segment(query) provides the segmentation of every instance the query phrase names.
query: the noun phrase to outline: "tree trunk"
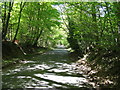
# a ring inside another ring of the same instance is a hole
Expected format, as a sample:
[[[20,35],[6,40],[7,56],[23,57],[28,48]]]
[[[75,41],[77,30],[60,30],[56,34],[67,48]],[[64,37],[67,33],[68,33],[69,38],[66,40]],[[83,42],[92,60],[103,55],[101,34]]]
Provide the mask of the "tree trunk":
[[[120,8],[120,2],[114,2],[115,13],[117,18],[118,30],[118,36],[117,41],[119,47],[120,45],[120,10],[119,12]]]
[[[13,2],[9,2],[9,9],[8,14],[6,19],[6,1],[5,3],[5,10],[4,15],[2,20],[3,24],[2,35],[2,39],[5,40],[7,32],[8,26],[9,26],[10,14],[12,10],[13,4]]]
[[[18,24],[15,35],[13,41],[13,43],[16,39],[19,29],[21,16],[22,11],[25,5],[25,1],[24,3],[22,2],[21,1],[20,8],[18,21]]]
[[[36,47],[38,43],[38,41],[41,35],[42,35],[43,29],[42,29],[36,39],[33,45],[34,46]]]

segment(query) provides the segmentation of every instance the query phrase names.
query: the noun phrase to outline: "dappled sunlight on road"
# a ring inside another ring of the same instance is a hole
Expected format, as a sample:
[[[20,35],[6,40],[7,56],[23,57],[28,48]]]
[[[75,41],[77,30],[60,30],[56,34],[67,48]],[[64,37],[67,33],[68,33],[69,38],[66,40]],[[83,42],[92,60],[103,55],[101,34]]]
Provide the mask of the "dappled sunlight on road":
[[[54,81],[61,82],[62,83],[71,84],[77,86],[79,86],[79,88],[81,84],[89,82],[84,78],[83,77],[79,77],[65,76],[60,76],[53,74],[45,73],[47,74],[36,74],[34,75],[41,78],[48,79]]]
[[[44,87],[50,88],[57,87],[91,87],[89,80],[88,81],[86,75],[82,74],[80,74],[80,71],[78,72],[75,70],[76,64],[72,57],[71,59],[69,56],[69,53],[66,48],[65,50],[63,47],[61,47],[53,50],[52,50],[40,55],[33,55],[26,57],[26,61],[23,61],[22,63],[15,66],[10,67],[3,70],[3,87],[10,88],[10,87],[17,88],[23,87],[27,88],[36,87],[34,88],[39,87],[39,88]]]

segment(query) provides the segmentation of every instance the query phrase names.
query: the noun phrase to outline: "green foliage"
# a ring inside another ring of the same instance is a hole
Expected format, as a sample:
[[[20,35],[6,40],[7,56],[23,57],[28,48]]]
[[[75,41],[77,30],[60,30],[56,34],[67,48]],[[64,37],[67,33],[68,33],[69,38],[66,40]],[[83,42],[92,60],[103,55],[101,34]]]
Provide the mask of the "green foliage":
[[[113,3],[105,2],[101,3],[91,2],[84,2],[76,3],[71,2],[73,3],[67,3],[67,15],[69,35],[68,40],[70,44],[70,46],[76,51],[80,51],[78,52],[82,54],[81,56],[85,54],[89,54],[88,60],[90,63],[94,63],[91,65],[99,72],[96,74],[100,75],[101,72],[101,76],[105,78],[105,77],[109,76],[109,79],[112,78],[111,80],[115,81],[116,80],[118,79],[120,74],[118,69],[120,69],[118,63],[120,64],[120,56],[119,58],[120,53],[120,49],[119,36],[120,38],[119,29],[119,23],[120,25],[119,18],[120,15],[118,9],[120,7],[118,3]],[[118,15],[119,13],[119,17]],[[104,75],[103,73],[104,71]]]
[[[61,22],[59,22],[60,18],[60,14],[57,10],[56,8],[52,7],[53,4],[49,2],[35,2],[29,3],[31,2],[26,2],[24,8],[23,8],[20,20],[19,31],[18,29],[17,39],[21,42],[19,43],[28,45],[27,44],[32,46],[33,45],[37,46],[37,45],[46,47],[47,46],[53,46],[53,42],[55,47],[56,44],[58,44],[58,39],[55,38],[58,38],[60,34],[62,34],[61,32],[57,31],[59,29]],[[9,30],[7,32],[6,38],[12,41],[13,40],[16,33],[16,29],[18,28],[18,22],[20,7],[20,3],[14,3],[11,13],[11,15],[9,23]],[[2,8],[2,11],[4,15],[5,9],[6,8]],[[8,6],[6,9],[6,12],[8,8],[9,10]],[[8,4],[10,3],[6,3],[7,6]],[[65,41],[64,39],[63,41]],[[3,4],[4,6],[4,3]],[[64,38],[64,35],[63,36]]]
[[[120,63],[120,56],[119,58],[120,52],[120,11],[119,13],[120,7],[120,3],[118,2],[111,3],[109,2],[69,2],[65,3],[61,2],[26,2],[24,7],[22,9],[22,13],[20,18],[21,3],[17,3],[5,2],[1,4],[0,5],[1,7],[2,5],[2,29],[3,27],[2,33],[4,36],[3,41],[6,37],[8,39],[12,42],[16,34],[17,29],[18,30],[17,39],[19,40],[20,44],[24,44],[27,46],[33,46],[50,47],[54,47],[58,44],[60,44],[69,45],[73,50],[79,52],[81,57],[85,54],[89,54],[88,61],[92,63],[93,63],[94,68],[98,70],[100,72],[105,72],[110,73],[111,76],[109,76],[113,81],[114,77],[117,77],[116,80],[120,78],[119,75],[118,69],[120,69],[118,63]],[[103,74],[104,77],[108,76],[108,74]],[[112,70],[113,72],[110,71]]]

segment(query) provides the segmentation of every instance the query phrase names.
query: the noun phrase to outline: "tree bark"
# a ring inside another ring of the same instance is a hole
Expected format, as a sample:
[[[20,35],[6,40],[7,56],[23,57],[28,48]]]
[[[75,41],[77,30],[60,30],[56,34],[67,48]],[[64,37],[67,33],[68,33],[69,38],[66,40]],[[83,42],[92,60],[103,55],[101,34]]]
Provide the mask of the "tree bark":
[[[42,28],[39,34],[35,40],[34,44],[32,45],[36,47],[39,39],[42,34],[43,30]]]
[[[18,21],[18,24],[15,35],[13,41],[13,43],[16,39],[19,29],[21,16],[22,11],[25,5],[25,1],[24,3],[22,2],[21,1],[20,8]]]
[[[7,32],[8,27],[9,25],[10,15],[12,10],[13,4],[15,2],[9,2],[9,9],[7,17],[6,14],[6,1],[5,3],[5,10],[4,15],[2,20],[3,24],[2,33],[2,39],[5,40]]]
[[[114,2],[115,13],[117,18],[118,30],[118,36],[117,41],[119,47],[120,45],[120,10],[119,12],[120,8],[120,2]]]

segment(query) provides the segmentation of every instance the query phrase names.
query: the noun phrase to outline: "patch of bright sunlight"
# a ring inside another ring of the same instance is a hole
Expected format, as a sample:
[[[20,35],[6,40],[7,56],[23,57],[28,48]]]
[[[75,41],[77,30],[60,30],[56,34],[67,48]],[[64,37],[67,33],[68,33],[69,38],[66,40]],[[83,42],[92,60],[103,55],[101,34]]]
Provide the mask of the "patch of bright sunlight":
[[[66,63],[54,63],[59,66],[56,66],[59,68],[54,68],[48,71],[61,72],[65,72],[73,70],[74,66],[72,65],[70,65]]]
[[[35,61],[20,61],[25,64],[26,63],[33,63]]]
[[[49,84],[49,82],[38,80],[34,78],[33,78],[27,82],[25,86],[27,88],[33,88],[33,87],[37,88],[38,86],[38,88],[42,87],[43,88],[50,87]]]
[[[68,69],[64,69],[66,70],[60,69],[62,70],[58,69],[52,69],[47,71],[58,72],[68,72],[70,70]]]
[[[21,71],[21,69],[17,68],[19,69],[10,70],[6,73],[4,75],[16,74],[16,73]]]
[[[33,67],[26,68],[28,69],[26,70],[33,70],[37,69],[42,70],[51,68],[51,67],[45,64],[40,64],[42,65],[36,65]]]
[[[59,76],[49,73],[45,73],[47,74],[34,74],[35,76],[46,79],[51,80],[57,82],[69,84],[74,84],[72,85],[79,86],[81,84],[87,83],[88,81],[88,80],[82,77],[78,77],[66,76]]]
[[[32,78],[29,76],[17,76],[17,78]]]

